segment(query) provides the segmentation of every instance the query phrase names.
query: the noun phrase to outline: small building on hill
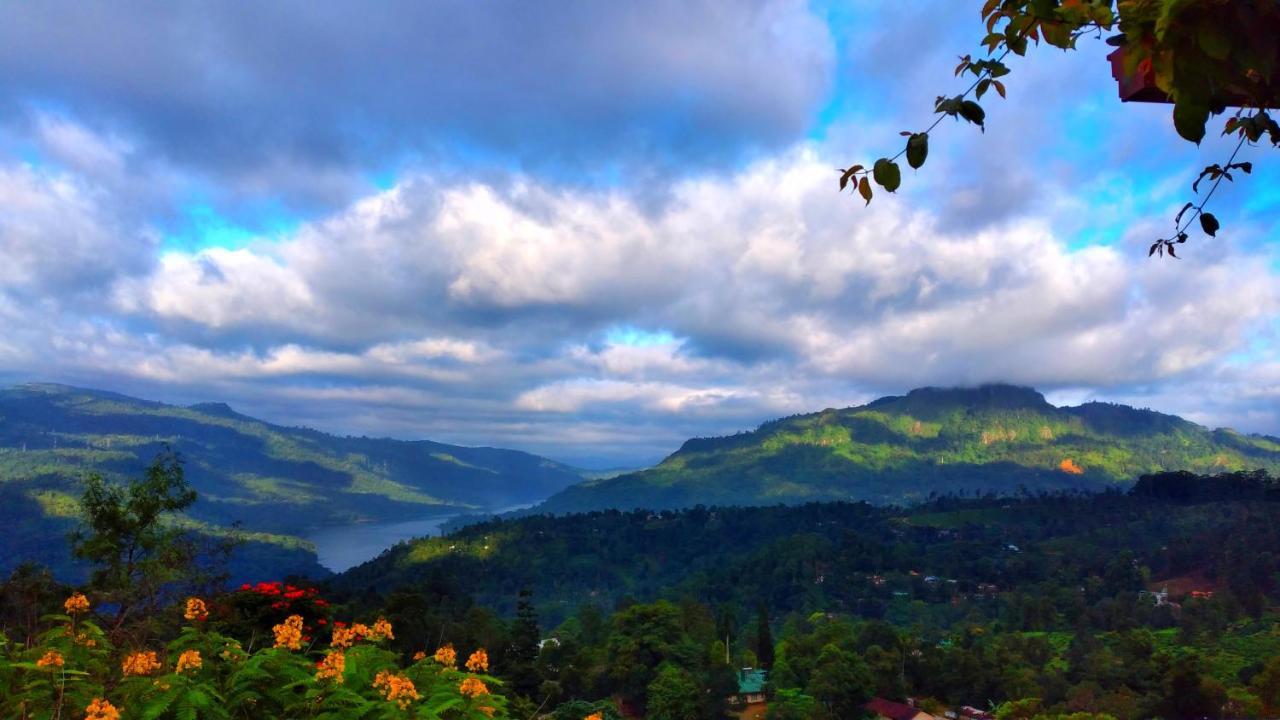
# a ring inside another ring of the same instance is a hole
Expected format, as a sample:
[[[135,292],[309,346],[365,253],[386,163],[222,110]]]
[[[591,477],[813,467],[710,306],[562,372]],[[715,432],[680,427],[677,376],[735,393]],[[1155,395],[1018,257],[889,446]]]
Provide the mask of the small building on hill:
[[[746,705],[766,702],[765,688],[764,687],[767,680],[767,671],[763,669],[743,668],[738,673],[738,690],[735,700],[737,704]]]
[[[864,706],[877,720],[936,720],[934,716],[915,706],[876,697]]]

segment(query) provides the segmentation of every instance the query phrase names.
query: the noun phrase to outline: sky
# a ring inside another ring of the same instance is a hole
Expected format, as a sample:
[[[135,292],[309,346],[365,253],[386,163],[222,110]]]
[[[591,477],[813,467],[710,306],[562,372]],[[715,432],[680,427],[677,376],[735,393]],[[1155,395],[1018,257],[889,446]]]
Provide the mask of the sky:
[[[515,0],[355,3],[290,0],[252,4],[51,1],[5,4],[0,22],[0,384],[49,380],[173,402],[223,401],[256,418],[336,432],[518,448],[591,468],[655,463],[689,437],[734,433],[778,416],[852,405],[917,387],[1006,382],[1035,386],[1060,405],[1105,399],[1179,414],[1205,424],[1280,435],[1280,257],[1280,170],[1269,148],[1245,148],[1255,172],[1219,189],[1211,207],[1224,226],[1215,240],[1194,233],[1179,262],[1145,257],[1151,241],[1167,233],[1200,167],[1224,160],[1231,147],[1213,131],[1199,148],[1177,138],[1168,106],[1119,103],[1100,39],[1088,38],[1071,54],[1045,47],[1011,61],[1007,101],[988,94],[986,131],[946,120],[932,133],[929,163],[868,205],[837,190],[838,168],[896,153],[903,132],[930,124],[934,98],[968,86],[951,74],[959,55],[980,52],[979,3],[950,0],[760,0],[528,3]]]

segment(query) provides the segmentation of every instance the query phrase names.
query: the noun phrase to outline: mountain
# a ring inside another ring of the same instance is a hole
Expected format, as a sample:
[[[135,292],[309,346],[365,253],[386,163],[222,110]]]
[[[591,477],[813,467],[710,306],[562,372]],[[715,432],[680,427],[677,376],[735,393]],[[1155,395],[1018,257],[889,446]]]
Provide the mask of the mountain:
[[[947,493],[1027,490],[1098,489],[1129,483],[1142,474],[1163,470],[1187,470],[1205,473],[1254,468],[1280,469],[1280,443],[1275,439],[1207,428],[1171,415],[1114,404],[1092,402],[1076,407],[1055,407],[1034,389],[1004,385],[988,385],[975,388],[921,388],[902,396],[885,397],[862,406],[790,417],[765,423],[753,431],[726,437],[692,439],[652,469],[579,483],[555,495],[529,512],[577,512],[611,508],[675,508],[699,505],[768,505],[840,500],[862,500],[881,504],[908,503]]]
[[[221,402],[179,407],[100,391],[46,384],[33,384],[0,389],[0,499],[0,547],[18,549],[0,557],[0,570],[7,570],[19,559],[37,559],[63,569],[67,565],[64,536],[72,521],[81,480],[90,472],[118,481],[137,476],[166,445],[183,456],[187,478],[201,497],[184,522],[215,535],[236,521],[255,534],[249,551],[279,550],[292,559],[284,567],[318,574],[312,550],[300,538],[315,527],[419,518],[428,515],[534,503],[581,479],[574,469],[531,454],[492,448],[468,448],[432,442],[335,436],[309,429],[281,427],[242,415]]]

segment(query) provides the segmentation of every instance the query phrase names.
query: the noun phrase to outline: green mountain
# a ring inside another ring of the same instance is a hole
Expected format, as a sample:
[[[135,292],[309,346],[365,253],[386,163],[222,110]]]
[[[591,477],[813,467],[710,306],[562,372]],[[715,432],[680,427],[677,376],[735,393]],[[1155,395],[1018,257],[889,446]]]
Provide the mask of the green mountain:
[[[6,570],[21,560],[39,560],[62,570],[69,567],[63,537],[72,524],[81,480],[91,472],[119,481],[136,476],[167,445],[184,457],[187,478],[201,497],[188,516],[178,520],[215,536],[239,521],[253,540],[246,553],[271,577],[288,570],[324,575],[303,536],[320,526],[413,519],[449,512],[490,509],[536,502],[582,478],[571,468],[531,454],[492,448],[468,448],[432,442],[333,436],[309,429],[282,427],[247,417],[218,402],[180,407],[104,392],[43,383],[0,389],[0,509],[0,546],[11,550],[0,557],[0,570]]]
[[[611,508],[665,509],[703,505],[765,505],[860,499],[881,504],[908,503],[928,498],[932,494],[1086,489],[1095,490],[1131,482],[1141,474],[1164,470],[1188,470],[1205,473],[1258,468],[1280,470],[1280,440],[1244,435],[1231,430],[1211,430],[1174,416],[1115,404],[1090,403],[1075,407],[1054,407],[1036,390],[1001,384],[963,389],[922,388],[901,396],[885,397],[862,406],[790,417],[765,423],[756,430],[727,437],[693,439],[652,469],[604,479],[585,481],[556,494],[530,512],[577,512]]]

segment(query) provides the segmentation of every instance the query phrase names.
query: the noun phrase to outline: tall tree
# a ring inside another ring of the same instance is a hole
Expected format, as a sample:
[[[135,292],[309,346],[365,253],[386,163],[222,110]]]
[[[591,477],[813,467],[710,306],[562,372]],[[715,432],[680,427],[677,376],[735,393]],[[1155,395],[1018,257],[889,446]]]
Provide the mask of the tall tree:
[[[767,607],[762,603],[758,608],[755,647],[756,654],[760,668],[771,669],[774,663],[774,643],[769,622]]]
[[[166,521],[168,515],[188,509],[198,496],[186,483],[181,458],[168,450],[156,457],[141,479],[124,486],[109,484],[97,474],[88,477],[81,501],[82,527],[71,535],[74,556],[93,564],[90,585],[99,596],[116,610],[110,624],[112,632],[118,633],[126,623],[151,617],[166,601],[166,592],[176,583],[191,581],[198,550],[189,535]]]
[[[537,670],[537,663],[540,647],[541,635],[531,589],[525,588],[518,593],[517,616],[512,629],[512,637],[509,674],[513,689],[517,694],[532,697],[538,690],[541,680]]]

